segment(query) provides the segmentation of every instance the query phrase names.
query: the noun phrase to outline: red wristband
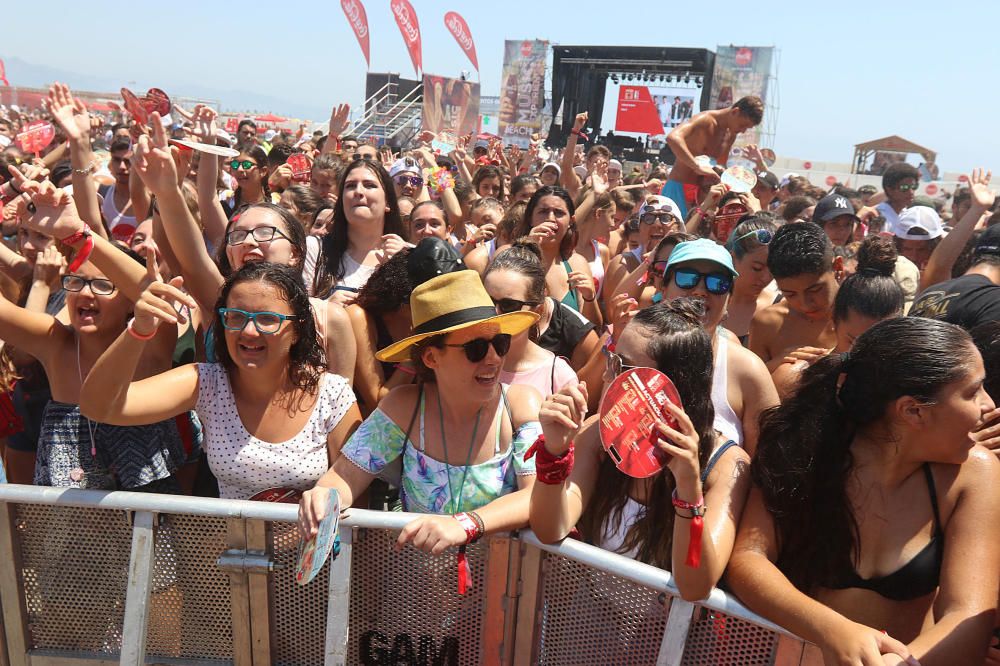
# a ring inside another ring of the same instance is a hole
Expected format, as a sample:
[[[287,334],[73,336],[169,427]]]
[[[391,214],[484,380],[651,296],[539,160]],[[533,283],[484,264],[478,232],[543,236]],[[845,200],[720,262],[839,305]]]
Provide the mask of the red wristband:
[[[482,535],[479,525],[467,512],[461,512],[453,515],[453,518],[457,520],[464,530],[466,534],[466,543],[473,543],[479,539]]]
[[[563,483],[572,470],[574,459],[574,445],[571,441],[568,450],[559,456],[552,455],[545,447],[545,437],[542,433],[524,455],[525,461],[536,455],[536,478],[538,482],[550,485],[557,485]]]
[[[94,245],[94,241],[92,237],[89,233],[85,233],[85,242],[83,246],[76,254],[73,260],[67,268],[67,272],[71,273],[75,272],[86,262],[93,250]]]
[[[127,326],[127,330],[130,335],[134,338],[141,341],[148,341],[152,339],[156,336],[157,331],[155,329],[151,334],[143,335],[134,330],[134,318],[129,321]]]
[[[589,141],[589,138],[587,134],[580,130],[575,129],[571,129],[571,134],[575,135],[581,138],[585,141]]]
[[[689,534],[689,544],[687,556],[685,561],[685,565],[695,568],[699,568],[702,547],[703,517],[706,511],[703,497],[696,503],[690,503],[678,498],[676,488],[672,496],[672,503],[675,509],[687,510],[691,512],[691,516],[680,516],[692,518]]]

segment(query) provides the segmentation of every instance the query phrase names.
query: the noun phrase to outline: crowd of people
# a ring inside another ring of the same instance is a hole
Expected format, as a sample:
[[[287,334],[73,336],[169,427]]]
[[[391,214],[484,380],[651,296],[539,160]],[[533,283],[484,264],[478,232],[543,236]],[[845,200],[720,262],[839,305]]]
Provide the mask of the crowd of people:
[[[34,158],[8,140],[0,156],[4,243],[0,244],[0,434],[6,478],[15,483],[253,499],[279,494],[298,498],[301,534],[314,535],[335,489],[343,506],[416,512],[396,544],[439,554],[491,534],[529,527],[546,543],[572,537],[670,571],[684,599],[697,600],[723,585],[754,611],[820,647],[828,664],[1000,664],[994,629],[1000,569],[1000,408],[1000,218],[989,172],[975,169],[948,206],[914,196],[920,172],[903,162],[888,167],[876,188],[817,187],[801,176],[777,178],[754,147],[757,186],[735,192],[719,177],[738,135],[762,121],[763,103],[752,96],[694,116],[668,136],[676,164],[626,168],[604,145],[590,145],[581,113],[565,146],[549,152],[537,140],[524,150],[488,138],[464,137],[450,154],[436,151],[427,132],[399,153],[349,134],[349,107],[334,107],[326,134],[262,133],[247,119],[234,137],[216,126],[217,113],[205,105],[139,120],[93,116],[65,85],[54,84],[43,112],[57,127],[57,141]],[[680,398],[655,425],[654,440],[667,463],[644,480],[622,474],[602,445],[598,420],[602,394],[618,375],[634,368],[655,368],[670,377]],[[21,120],[3,117],[0,137],[13,137]]]

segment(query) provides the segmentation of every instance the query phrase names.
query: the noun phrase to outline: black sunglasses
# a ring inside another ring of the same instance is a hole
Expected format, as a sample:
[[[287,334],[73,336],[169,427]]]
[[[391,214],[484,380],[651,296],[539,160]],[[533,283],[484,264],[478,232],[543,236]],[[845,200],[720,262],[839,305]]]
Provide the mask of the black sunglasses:
[[[511,334],[502,334],[495,335],[492,339],[478,338],[462,344],[445,344],[444,347],[459,347],[463,349],[468,360],[473,363],[477,363],[483,360],[486,356],[491,345],[498,356],[504,357],[509,352],[511,341]]]
[[[541,304],[535,301],[525,301],[508,298],[493,299],[498,314],[504,314],[523,310],[525,306],[535,307]]]

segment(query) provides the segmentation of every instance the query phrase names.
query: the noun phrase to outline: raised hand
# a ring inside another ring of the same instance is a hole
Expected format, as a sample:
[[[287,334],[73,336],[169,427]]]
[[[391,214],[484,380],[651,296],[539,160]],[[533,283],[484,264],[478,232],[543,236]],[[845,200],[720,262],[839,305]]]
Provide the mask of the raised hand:
[[[573,271],[568,274],[568,282],[570,289],[578,291],[585,301],[593,301],[596,297],[596,289],[592,277],[582,272],[577,271]]]
[[[27,207],[28,215],[21,218],[26,227],[44,235],[60,240],[65,239],[83,230],[86,226],[79,216],[72,197],[63,190],[56,188],[49,180],[42,183],[22,180],[17,186],[30,201]],[[11,167],[12,171],[17,172]]]
[[[985,210],[991,208],[996,200],[997,194],[996,190],[991,190],[989,187],[992,175],[991,171],[979,168],[973,170],[969,178],[969,189],[973,206]]]
[[[591,173],[591,185],[595,195],[598,195],[607,192],[610,186],[608,174],[608,162],[602,159],[597,162],[595,170]]]
[[[36,282],[48,285],[52,284],[62,273],[67,265],[65,258],[55,244],[51,244],[41,252],[37,256],[33,272],[33,278]]]
[[[68,138],[73,141],[89,139],[91,127],[91,119],[82,101],[73,97],[68,86],[57,82],[50,86],[48,97],[43,100],[43,104]]]
[[[589,115],[588,111],[584,111],[576,115],[573,128],[576,131],[581,131],[588,121]]]
[[[208,106],[199,104],[195,106],[191,118],[194,125],[193,130],[194,135],[200,139],[202,143],[214,143],[217,129],[216,124],[217,112],[212,108]]]
[[[155,244],[147,257],[147,273],[146,286],[135,305],[133,331],[143,337],[154,334],[163,322],[175,323],[187,321],[175,304],[185,305],[190,308],[197,307],[193,298],[182,291],[183,278],[179,276],[175,277],[168,283],[163,283],[155,258],[156,251]]]
[[[625,327],[639,311],[638,301],[630,296],[626,293],[616,294],[612,299],[611,304],[610,321],[612,325],[612,338],[615,343]]]
[[[347,104],[341,104],[333,107],[329,121],[328,140],[335,140],[341,136],[350,125],[349,114],[350,116],[350,106]]]
[[[545,449],[553,455],[559,456],[566,452],[587,416],[588,395],[585,381],[575,385],[567,385],[557,393],[551,395],[543,402],[539,411],[539,419],[545,439]]]
[[[135,147],[131,165],[146,186],[153,194],[160,195],[177,189],[178,178],[175,162],[158,112],[154,112],[149,115],[152,128],[152,136],[142,135]]]

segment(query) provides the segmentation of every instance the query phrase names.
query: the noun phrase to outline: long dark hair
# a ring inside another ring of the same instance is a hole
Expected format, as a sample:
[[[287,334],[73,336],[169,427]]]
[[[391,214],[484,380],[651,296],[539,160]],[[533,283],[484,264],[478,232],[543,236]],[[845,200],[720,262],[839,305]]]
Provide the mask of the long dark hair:
[[[302,280],[301,269],[281,264],[257,261],[248,263],[227,278],[220,293],[215,309],[227,307],[229,294],[236,285],[246,282],[258,282],[271,285],[286,299],[296,319],[289,324],[295,327],[297,338],[289,350],[288,375],[290,384],[304,393],[312,395],[317,392],[322,375],[328,368],[325,352],[318,340],[316,325],[309,298]],[[213,329],[216,357],[229,374],[236,368],[226,344],[226,330],[217,319]]]
[[[564,188],[554,185],[540,187],[529,200],[521,223],[514,228],[511,237],[518,238],[529,235],[532,227],[532,220],[534,211],[543,197],[555,196],[563,200],[571,217],[575,215],[576,207],[570,195]],[[571,222],[561,243],[559,249],[560,258],[567,261],[572,254],[577,244],[579,234],[575,222]]]
[[[317,294],[327,294],[334,283],[344,277],[344,270],[342,260],[348,249],[348,223],[344,207],[344,190],[348,176],[354,169],[361,167],[368,169],[377,177],[384,192],[386,207],[383,226],[383,234],[395,234],[406,240],[408,235],[399,214],[397,198],[392,180],[382,165],[370,159],[359,158],[350,162],[344,169],[338,183],[338,194],[331,225],[322,242],[322,260],[318,265],[324,270],[317,270],[313,292]]]
[[[751,468],[754,484],[760,488],[766,506],[774,520],[779,546],[777,565],[795,586],[808,593],[820,586],[829,586],[856,567],[860,536],[847,492],[848,478],[854,462],[849,448],[856,433],[882,420],[890,403],[906,395],[932,405],[945,387],[968,373],[971,356],[976,353],[969,335],[958,326],[920,317],[896,317],[880,322],[858,337],[850,354],[831,354],[805,370],[796,392],[780,406],[769,409],[762,416],[758,449]]]
[[[473,176],[472,185],[473,190],[478,196],[479,192],[479,187],[482,181],[487,178],[495,178],[499,179],[500,190],[497,199],[503,201],[505,197],[503,173],[499,167],[494,165],[484,165],[479,168]]]
[[[274,213],[280,217],[284,227],[281,231],[286,235],[293,248],[297,262],[294,266],[300,270],[304,261],[307,250],[306,241],[306,234],[301,223],[289,210],[268,202],[263,202],[244,206],[236,212],[227,224],[222,242],[216,252],[216,262],[223,277],[229,277],[233,272],[233,268],[229,261],[226,251],[228,244],[228,235],[232,228],[247,211],[258,209],[263,209]]]
[[[408,266],[408,260],[411,252],[411,248],[404,248],[397,253],[374,271],[366,283],[360,290],[357,296],[356,304],[368,313],[376,315],[397,311],[404,304],[408,304],[410,293],[414,290],[414,285],[410,277]]]
[[[712,341],[700,322],[705,308],[699,300],[687,298],[680,298],[662,302],[641,310],[628,325],[645,327],[651,334],[647,344],[647,353],[655,362],[657,369],[669,376],[677,388],[685,411],[699,435],[699,458],[702,469],[706,465],[716,441],[711,390],[713,367]],[[664,569],[670,569],[674,514],[671,499],[675,484],[672,474],[665,470],[653,477],[645,508],[638,520],[628,528],[623,545],[625,551],[637,549],[637,559]],[[585,538],[592,543],[600,542],[607,525],[621,522],[633,479],[619,471],[609,457],[605,456],[598,471],[597,490],[578,523]]]
[[[857,251],[857,271],[843,282],[839,289],[834,302],[833,318],[836,323],[847,317],[850,310],[874,319],[883,319],[890,316],[903,314],[904,296],[901,286],[892,278],[897,258],[897,252],[892,240],[879,236],[867,236]]]
[[[256,144],[241,150],[240,154],[253,158],[257,163],[257,167],[261,179],[260,183],[264,201],[270,201],[270,192],[268,182],[269,172],[268,155],[260,145]],[[242,188],[237,188],[234,199],[234,209],[238,209],[245,204],[242,200]]]

